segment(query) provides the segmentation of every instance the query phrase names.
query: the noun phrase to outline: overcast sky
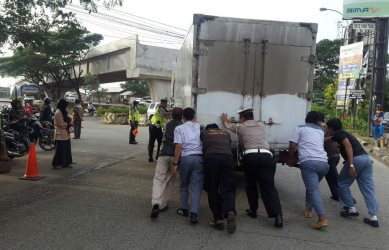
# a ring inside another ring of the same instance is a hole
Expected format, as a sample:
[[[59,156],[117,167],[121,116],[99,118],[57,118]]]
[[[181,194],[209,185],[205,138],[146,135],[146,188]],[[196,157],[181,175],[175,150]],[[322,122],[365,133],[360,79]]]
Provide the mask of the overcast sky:
[[[304,22],[313,22],[319,24],[318,41],[326,38],[331,39],[335,39],[338,35],[337,22],[341,20],[342,16],[334,12],[320,12],[318,8],[323,7],[334,9],[342,12],[342,0],[238,0],[198,0],[194,1],[172,0],[145,0],[141,1],[125,0],[124,6],[118,9],[142,17],[185,29],[190,27],[194,13],[206,14],[220,16],[234,17],[256,19]],[[101,34],[106,36],[102,44],[115,40],[118,36],[123,37],[123,34],[109,29],[109,21],[104,28],[102,25],[94,25],[90,22],[83,22],[88,29],[92,32]],[[14,79],[0,79],[0,86],[7,86],[15,81]],[[123,15],[122,18],[127,18]]]

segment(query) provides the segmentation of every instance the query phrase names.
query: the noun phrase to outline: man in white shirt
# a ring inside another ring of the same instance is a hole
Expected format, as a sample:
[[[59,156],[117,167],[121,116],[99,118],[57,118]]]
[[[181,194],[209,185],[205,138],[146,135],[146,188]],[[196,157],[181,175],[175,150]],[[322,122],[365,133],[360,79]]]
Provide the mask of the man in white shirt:
[[[198,223],[198,214],[204,179],[202,143],[200,137],[200,125],[195,122],[195,111],[191,108],[186,108],[183,112],[183,118],[184,124],[181,125],[175,128],[174,134],[175,152],[174,167],[173,172],[175,176],[178,167],[181,182],[180,187],[181,207],[177,211],[178,214],[186,217],[189,216],[188,204],[189,194],[189,188],[190,186],[191,200],[191,205],[190,222],[194,224]]]

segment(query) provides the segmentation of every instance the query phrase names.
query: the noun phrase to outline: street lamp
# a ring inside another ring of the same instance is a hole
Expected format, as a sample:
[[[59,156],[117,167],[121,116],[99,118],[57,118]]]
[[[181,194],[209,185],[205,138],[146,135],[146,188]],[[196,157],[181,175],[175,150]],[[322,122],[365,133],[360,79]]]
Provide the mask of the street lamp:
[[[332,11],[337,13],[343,16],[344,15],[340,12],[336,10],[332,9],[330,9],[322,7],[323,8],[318,9],[322,12],[325,11]]]

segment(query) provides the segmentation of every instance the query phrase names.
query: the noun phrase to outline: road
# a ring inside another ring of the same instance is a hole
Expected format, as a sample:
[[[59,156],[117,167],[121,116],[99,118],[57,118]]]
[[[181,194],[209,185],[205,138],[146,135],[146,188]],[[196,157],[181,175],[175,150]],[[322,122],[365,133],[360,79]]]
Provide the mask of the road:
[[[321,189],[328,214],[329,227],[322,231],[315,231],[308,227],[313,220],[303,218],[305,189],[298,169],[278,166],[276,177],[276,182],[283,208],[285,224],[283,229],[274,228],[271,220],[266,217],[263,205],[260,203],[258,219],[251,219],[244,215],[247,204],[244,188],[243,173],[236,173],[238,188],[237,197],[238,227],[237,232],[233,235],[211,229],[208,225],[211,215],[207,206],[206,195],[203,195],[200,213],[200,223],[192,227],[187,220],[174,214],[179,204],[178,183],[175,184],[169,211],[161,214],[157,222],[149,219],[152,181],[156,163],[148,163],[146,154],[147,128],[140,129],[139,145],[128,145],[128,126],[109,126],[95,120],[89,120],[85,122],[81,140],[72,141],[74,159],[77,163],[73,169],[54,170],[49,167],[52,153],[37,151],[40,169],[45,178],[36,182],[21,181],[15,178],[22,175],[26,158],[16,160],[11,173],[0,175],[0,233],[1,237],[0,249],[256,249],[389,249],[389,226],[386,219],[389,215],[389,168],[375,161],[376,186],[380,205],[380,228],[376,229],[363,224],[362,219],[367,213],[363,200],[356,185],[353,186],[354,196],[358,202],[357,207],[361,213],[361,218],[345,219],[340,217],[338,204],[330,199],[329,189],[325,181],[321,183]]]

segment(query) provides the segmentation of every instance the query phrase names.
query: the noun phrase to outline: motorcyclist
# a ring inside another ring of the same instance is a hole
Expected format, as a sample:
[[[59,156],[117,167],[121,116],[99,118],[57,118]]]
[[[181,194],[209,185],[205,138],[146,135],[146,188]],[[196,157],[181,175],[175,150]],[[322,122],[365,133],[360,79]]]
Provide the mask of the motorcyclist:
[[[92,102],[89,102],[87,107],[89,116],[93,116],[94,114],[95,108]]]
[[[51,103],[51,99],[48,97],[47,96],[44,100],[44,104],[41,109],[40,116],[40,122],[48,121],[52,123],[53,123],[53,113],[50,105]]]
[[[11,102],[11,108],[9,114],[9,121],[19,120],[23,119],[24,113],[22,104],[20,100],[18,99],[16,99]]]
[[[32,116],[33,116],[34,112],[33,111],[32,100],[25,100],[25,104],[24,111],[27,115]]]

